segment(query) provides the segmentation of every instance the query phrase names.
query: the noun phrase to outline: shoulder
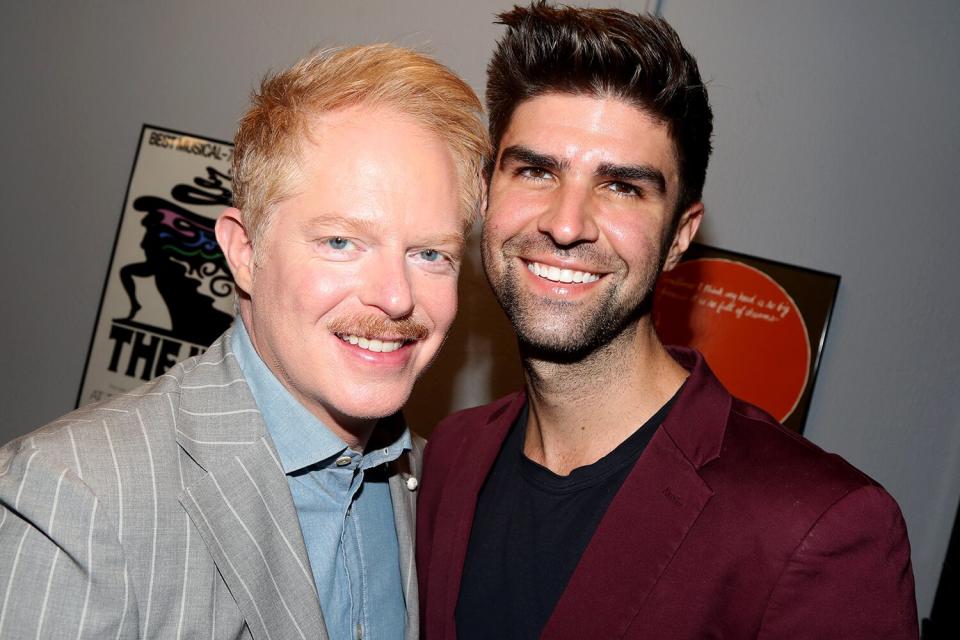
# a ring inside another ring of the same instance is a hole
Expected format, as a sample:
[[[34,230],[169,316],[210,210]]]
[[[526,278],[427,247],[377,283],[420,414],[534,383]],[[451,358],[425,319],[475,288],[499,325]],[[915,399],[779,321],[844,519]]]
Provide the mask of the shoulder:
[[[504,397],[487,404],[455,412],[440,422],[431,435],[424,450],[423,472],[425,492],[429,492],[431,487],[442,487],[445,479],[451,472],[463,449],[478,444],[477,437],[482,434],[482,430],[498,422],[506,412],[516,409],[523,396],[522,391]],[[424,495],[419,498],[424,501]]]
[[[731,395],[712,372],[700,353],[690,349],[670,348],[671,355],[691,373],[664,426],[669,435],[713,491],[716,500],[729,500],[732,506],[750,507],[750,511],[784,509],[779,515],[794,514],[796,520],[811,517],[849,492],[865,486],[877,486],[875,482],[837,455],[826,452],[808,440],[786,428],[762,409]]]
[[[899,511],[894,501],[878,483],[837,454],[827,452],[815,444],[781,425],[763,411],[745,402],[733,400],[719,457],[702,469],[703,477],[714,490],[717,497],[739,510],[743,509],[754,513],[765,512],[770,522],[778,522],[780,530],[789,539],[800,539],[832,508],[853,503],[884,513],[881,517],[899,516]]]
[[[164,374],[128,392],[117,394],[103,401],[83,406],[52,421],[43,426],[0,447],[0,494],[12,488],[23,495],[40,493],[34,487],[45,478],[58,478],[65,473],[61,484],[73,481],[81,484],[95,496],[113,495],[122,473],[149,473],[151,467],[160,468],[175,466],[177,458],[176,432],[182,393],[202,386],[209,380],[211,372],[219,370],[224,358],[223,350],[215,343],[205,354],[180,362]],[[30,488],[20,492],[21,482]],[[216,377],[224,377],[221,371]]]
[[[152,499],[148,492],[138,490],[144,479],[161,470],[176,468],[177,454],[175,426],[170,413],[174,403],[168,381],[156,380],[130,393],[73,411],[0,448],[0,504],[15,509],[26,521],[39,522],[51,517],[50,505],[58,504],[57,519],[63,521],[70,514],[91,519],[96,508],[98,524],[117,518],[121,507],[133,508]]]
[[[502,397],[487,404],[461,410],[453,413],[442,420],[436,427],[430,436],[428,443],[428,450],[451,446],[455,446],[469,436],[471,431],[496,421],[505,412],[522,396],[524,392],[516,392]]]
[[[106,452],[108,444],[131,438],[142,442],[142,432],[149,429],[151,437],[164,432],[164,426],[170,426],[171,437],[181,402],[181,397],[186,391],[193,397],[206,393],[208,389],[223,388],[238,381],[242,374],[228,345],[230,330],[211,345],[205,353],[179,362],[167,372],[130,391],[117,394],[103,401],[86,405],[64,415],[0,448],[0,470],[9,456],[18,455],[29,449],[42,449],[44,455],[53,458],[61,455],[66,463],[77,464],[78,442],[97,442],[105,447],[94,450],[99,454]]]
[[[764,470],[775,466],[781,477],[788,473],[792,473],[816,480],[813,486],[832,487],[834,491],[849,491],[864,486],[878,486],[876,482],[838,455],[824,450],[809,440],[783,426],[762,410],[748,403],[734,399],[731,409],[721,455],[732,459],[732,463],[743,459],[742,471],[751,477],[756,473],[765,480],[769,480]]]
[[[126,558],[119,533],[119,510],[111,487],[119,486],[115,481],[104,482],[103,458],[111,458],[107,451],[91,451],[87,446],[98,429],[108,429],[106,421],[88,408],[67,415],[34,432],[12,442],[0,449],[0,574],[5,576],[10,604],[6,628],[17,637],[40,635],[40,629],[54,635],[80,620],[77,594],[88,594],[83,602],[84,611],[89,607],[88,625],[117,616],[126,616],[126,633],[132,633],[131,624],[135,625],[135,597],[128,589]],[[44,625],[45,605],[37,616],[40,599],[46,604],[51,584],[57,584],[57,608],[72,615],[48,616]],[[113,603],[111,607],[101,608],[103,602]]]
[[[13,457],[38,455],[51,461],[58,460],[64,465],[75,467],[79,466],[82,445],[102,441],[105,446],[108,439],[123,438],[129,433],[139,429],[146,417],[161,413],[170,414],[170,394],[176,394],[177,389],[164,375],[128,392],[115,395],[101,402],[86,405],[57,418],[33,431],[11,441],[0,448],[0,468]],[[106,446],[95,450],[99,455],[107,450]]]
[[[713,493],[703,520],[716,526],[710,531],[737,532],[726,544],[756,559],[754,579],[770,586],[759,637],[909,637],[916,624],[909,542],[903,517],[894,499],[877,482],[838,455],[829,452],[784,427],[760,409],[734,398],[730,407],[719,455],[701,468],[701,476]]]
[[[736,502],[747,503],[765,526],[743,535],[748,538],[774,538],[766,543],[782,562],[764,611],[760,637],[798,637],[809,632],[811,637],[892,637],[903,638],[916,637],[916,605],[907,528],[898,504],[880,484],[836,454],[829,453],[785,428],[743,414],[731,420],[731,449],[736,449],[738,439],[755,456],[764,456],[743,471],[743,488]],[[742,498],[747,491],[756,497],[750,501]]]

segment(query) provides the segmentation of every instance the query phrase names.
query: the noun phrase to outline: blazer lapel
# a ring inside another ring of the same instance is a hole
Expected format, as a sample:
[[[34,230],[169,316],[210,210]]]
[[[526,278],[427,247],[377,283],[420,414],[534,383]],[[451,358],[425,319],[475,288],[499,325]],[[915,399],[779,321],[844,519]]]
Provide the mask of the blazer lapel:
[[[434,537],[434,557],[430,563],[431,572],[428,584],[430,602],[442,602],[444,628],[438,637],[455,638],[454,617],[473,520],[480,491],[493,465],[512,424],[527,400],[525,393],[518,393],[499,411],[493,414],[487,424],[477,425],[459,451],[451,472],[445,483],[444,491],[438,507]]]
[[[732,400],[729,394],[715,378],[699,355],[692,351],[670,348],[673,357],[691,373],[673,407],[608,508],[541,636],[549,640],[584,637],[583,621],[590,620],[589,637],[621,638],[637,615],[713,494],[711,488],[702,480],[699,470],[719,455]]]
[[[179,500],[191,518],[246,621],[253,637],[259,640],[327,638],[312,573],[286,478],[257,408],[245,384],[237,382],[244,376],[229,351],[217,346],[217,354],[212,346],[201,362],[210,361],[209,369],[199,365],[185,375],[178,417],[178,443],[200,468],[186,483]],[[204,391],[212,386],[223,388],[215,397]]]
[[[197,527],[246,620],[254,638],[276,639],[326,637],[313,579],[288,485],[280,467],[268,454],[271,445],[264,436],[244,450],[185,489],[181,502]]]
[[[713,493],[662,429],[654,437],[613,501],[593,536],[544,630],[542,637],[548,640],[583,637],[585,623],[589,621],[588,636],[600,638],[618,638],[622,636],[676,552]]]
[[[417,488],[417,475],[412,467],[410,457],[416,457],[415,453],[402,454],[393,466],[395,472],[391,474],[388,482],[392,501],[399,551],[399,559],[402,585],[405,601],[407,622],[405,636],[405,640],[417,640],[419,636],[419,603],[414,553],[415,543],[415,492]],[[415,441],[414,447],[418,446]]]

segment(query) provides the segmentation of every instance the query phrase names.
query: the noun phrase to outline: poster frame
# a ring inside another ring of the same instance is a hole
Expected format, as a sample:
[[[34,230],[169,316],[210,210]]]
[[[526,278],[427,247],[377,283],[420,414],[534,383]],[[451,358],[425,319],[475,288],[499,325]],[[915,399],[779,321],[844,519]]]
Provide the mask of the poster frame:
[[[680,263],[701,259],[719,259],[742,264],[755,269],[772,279],[793,299],[806,327],[811,354],[807,382],[791,415],[784,421],[784,425],[799,434],[803,433],[813,396],[826,342],[840,290],[841,275],[735,251],[701,243],[693,242],[681,259]]]
[[[140,128],[128,178],[124,196],[118,219],[108,262],[101,289],[97,310],[91,332],[74,407],[79,408],[83,401],[83,396],[97,339],[97,335],[104,312],[106,299],[110,286],[120,241],[126,219],[134,179],[141,160],[146,130],[150,129],[174,136],[201,139],[233,148],[233,142],[217,138],[195,134],[180,130],[148,123],[143,123]]]

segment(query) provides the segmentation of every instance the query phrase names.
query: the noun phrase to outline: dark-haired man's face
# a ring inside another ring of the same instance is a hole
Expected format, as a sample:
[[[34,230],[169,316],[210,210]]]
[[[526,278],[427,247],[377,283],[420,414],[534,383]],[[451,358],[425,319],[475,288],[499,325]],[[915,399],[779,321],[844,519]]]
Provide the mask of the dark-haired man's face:
[[[683,212],[675,231],[671,223],[680,184],[674,146],[664,126],[635,107],[617,99],[549,93],[522,103],[516,110],[501,142],[492,177],[482,247],[484,266],[493,290],[523,343],[546,354],[578,356],[607,343],[637,321],[650,321],[641,312],[661,270],[672,268],[692,239],[703,213],[700,203]]]

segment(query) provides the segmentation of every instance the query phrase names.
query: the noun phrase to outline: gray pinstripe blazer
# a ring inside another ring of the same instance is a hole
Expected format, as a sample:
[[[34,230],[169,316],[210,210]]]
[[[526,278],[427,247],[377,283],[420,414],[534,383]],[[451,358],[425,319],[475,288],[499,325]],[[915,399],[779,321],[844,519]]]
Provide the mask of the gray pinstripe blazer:
[[[0,448],[0,638],[250,638],[271,640],[327,638],[310,566],[286,478],[258,410],[229,347],[229,330],[203,356],[185,361],[137,391],[78,410]],[[414,497],[405,480],[418,475],[422,441],[415,438],[415,454],[401,457],[390,482],[400,547],[401,570],[407,609],[406,640],[418,638],[418,603],[413,553]]]

